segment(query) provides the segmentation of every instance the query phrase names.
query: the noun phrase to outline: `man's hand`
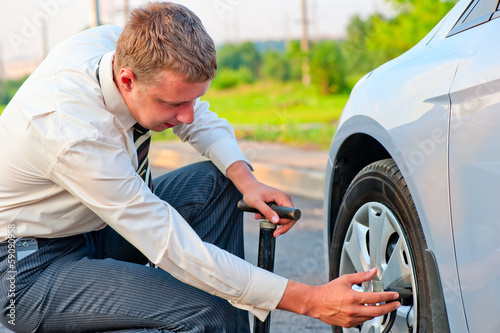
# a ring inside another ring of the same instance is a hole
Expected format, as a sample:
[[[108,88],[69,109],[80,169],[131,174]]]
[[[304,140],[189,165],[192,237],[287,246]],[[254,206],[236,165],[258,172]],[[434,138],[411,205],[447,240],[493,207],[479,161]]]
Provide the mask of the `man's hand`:
[[[327,324],[345,327],[354,327],[359,325],[368,320],[378,317],[396,310],[401,304],[395,300],[400,296],[394,292],[359,292],[352,289],[352,285],[361,283],[372,279],[376,273],[376,268],[369,271],[352,274],[344,275],[324,285],[315,287],[289,281],[282,299],[278,305],[278,309],[286,310],[319,319]]]
[[[289,195],[279,190],[261,183],[255,178],[248,165],[242,161],[237,161],[230,166],[226,172],[227,177],[229,178],[243,195],[243,200],[250,206],[260,211],[262,215],[256,213],[256,218],[266,217],[271,222],[281,225],[274,232],[274,236],[277,237],[287,232],[295,224],[296,220],[284,219],[280,219],[278,215],[266,203],[275,202],[278,206],[293,207],[292,201]]]

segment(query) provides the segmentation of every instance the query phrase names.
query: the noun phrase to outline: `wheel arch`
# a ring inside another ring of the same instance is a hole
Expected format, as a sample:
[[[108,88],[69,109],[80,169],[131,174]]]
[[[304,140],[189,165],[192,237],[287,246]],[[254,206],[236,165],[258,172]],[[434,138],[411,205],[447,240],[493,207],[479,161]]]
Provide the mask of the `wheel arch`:
[[[328,185],[326,190],[329,194],[324,197],[329,201],[323,205],[327,208],[326,221],[326,226],[327,244],[331,244],[331,238],[333,231],[333,224],[337,216],[342,199],[349,185],[357,174],[366,166],[375,161],[391,157],[389,153],[380,142],[370,135],[363,133],[355,133],[346,138],[340,146],[335,157],[331,162],[332,172],[328,173],[333,176],[328,179]]]

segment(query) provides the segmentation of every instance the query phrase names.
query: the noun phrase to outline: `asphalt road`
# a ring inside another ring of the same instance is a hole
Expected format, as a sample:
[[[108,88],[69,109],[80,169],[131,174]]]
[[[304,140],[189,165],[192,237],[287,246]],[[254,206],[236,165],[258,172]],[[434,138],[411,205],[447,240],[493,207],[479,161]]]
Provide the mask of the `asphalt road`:
[[[323,222],[322,217],[323,213],[322,202],[298,197],[293,197],[294,206],[302,210],[302,217],[288,233],[276,238],[276,251],[274,272],[291,280],[312,285],[320,285],[327,281],[324,256],[323,235]],[[275,309],[271,314],[271,333],[298,333],[302,332],[321,333],[330,333],[332,328],[318,320],[303,316]],[[257,264],[258,242],[258,222],[254,219],[254,215],[250,213],[245,213],[245,250],[246,260],[254,264]]]
[[[276,241],[275,273],[292,280],[313,285],[323,284],[327,281],[325,266],[323,241],[322,202],[293,196],[294,205],[302,211],[302,218],[288,233],[279,237]],[[319,333],[330,333],[331,329],[325,324],[315,319],[279,310],[272,312],[271,333],[298,333],[302,332]],[[254,218],[254,214],[245,213],[245,251],[246,259],[253,264],[257,264],[258,232],[258,222]],[[0,333],[12,332],[0,325]],[[157,174],[164,172],[164,169],[156,169],[152,171]]]

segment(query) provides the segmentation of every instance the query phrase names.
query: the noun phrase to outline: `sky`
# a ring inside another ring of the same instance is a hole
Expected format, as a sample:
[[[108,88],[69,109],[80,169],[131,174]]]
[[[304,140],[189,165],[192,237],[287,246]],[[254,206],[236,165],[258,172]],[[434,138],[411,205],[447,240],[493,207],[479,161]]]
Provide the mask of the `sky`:
[[[91,3],[95,0],[0,0],[0,63],[19,59],[42,58],[44,49],[49,50],[61,41],[82,30],[89,27]],[[295,39],[301,36],[301,0],[173,0],[188,7],[198,15],[217,45],[227,42],[244,41]],[[309,21],[308,30],[311,38],[339,38],[345,34],[345,26],[353,15],[367,16],[375,11],[384,12],[389,11],[383,0],[307,0]],[[101,23],[123,26],[125,21],[124,4],[125,0],[100,0]],[[143,4],[147,0],[128,0],[130,10]],[[44,40],[43,35],[47,36]]]

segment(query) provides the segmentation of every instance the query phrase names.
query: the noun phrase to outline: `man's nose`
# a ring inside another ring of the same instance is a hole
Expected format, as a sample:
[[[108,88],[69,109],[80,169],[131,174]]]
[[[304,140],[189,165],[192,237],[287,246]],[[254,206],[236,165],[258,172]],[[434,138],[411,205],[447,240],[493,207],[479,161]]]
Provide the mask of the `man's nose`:
[[[194,121],[194,101],[193,103],[189,103],[185,105],[183,105],[177,114],[176,118],[179,122],[183,123],[190,124]]]

